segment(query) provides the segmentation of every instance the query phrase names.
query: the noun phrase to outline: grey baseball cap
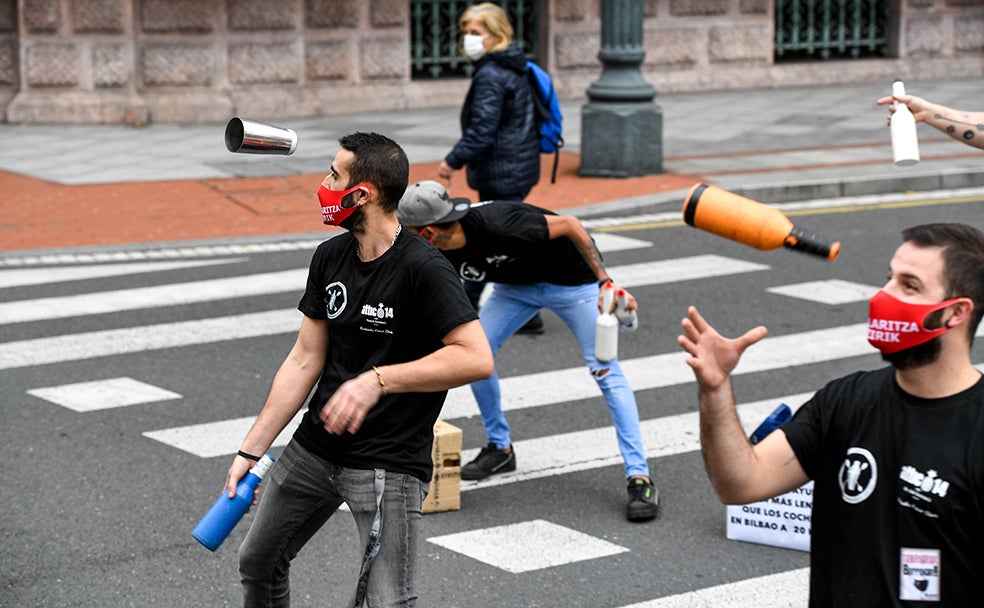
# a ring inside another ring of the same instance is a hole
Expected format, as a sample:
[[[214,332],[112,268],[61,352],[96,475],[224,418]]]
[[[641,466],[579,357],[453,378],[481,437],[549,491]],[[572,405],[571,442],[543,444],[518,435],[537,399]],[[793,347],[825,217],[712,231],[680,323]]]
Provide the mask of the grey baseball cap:
[[[413,184],[409,186],[400,200],[398,210],[398,218],[401,223],[408,226],[419,227],[450,222],[461,218],[469,211],[471,203],[468,198],[451,198],[445,188],[438,182],[431,180],[425,180]]]

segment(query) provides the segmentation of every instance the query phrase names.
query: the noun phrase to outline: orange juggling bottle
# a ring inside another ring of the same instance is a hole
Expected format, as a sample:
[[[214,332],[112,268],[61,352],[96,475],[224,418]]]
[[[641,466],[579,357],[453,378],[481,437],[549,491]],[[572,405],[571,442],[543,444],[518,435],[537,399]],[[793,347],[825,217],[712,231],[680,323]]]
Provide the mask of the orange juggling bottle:
[[[785,214],[775,208],[710,185],[699,183],[691,187],[685,199],[683,210],[684,221],[689,225],[731,240],[762,250],[769,250],[784,247],[825,258],[832,261],[837,258],[840,248],[840,242],[831,242],[822,236],[797,228]]]

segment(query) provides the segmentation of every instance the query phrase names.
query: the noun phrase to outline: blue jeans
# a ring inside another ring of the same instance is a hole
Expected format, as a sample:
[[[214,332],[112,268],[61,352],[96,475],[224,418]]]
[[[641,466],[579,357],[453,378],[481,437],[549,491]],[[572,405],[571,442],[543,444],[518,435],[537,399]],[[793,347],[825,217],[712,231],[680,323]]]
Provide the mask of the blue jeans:
[[[603,393],[616,430],[620,451],[624,462],[626,478],[633,475],[650,475],[643,445],[637,405],[633,392],[616,359],[606,363],[599,362],[594,355],[595,329],[598,313],[597,302],[599,287],[595,282],[572,287],[543,283],[528,285],[514,285],[495,283],[491,294],[479,314],[481,324],[490,342],[493,354],[497,354],[505,340],[528,321],[542,307],[555,312],[573,332],[578,342],[584,360]],[[471,388],[479,407],[489,442],[502,449],[511,445],[509,427],[501,406],[501,394],[497,373],[489,379],[472,383]]]
[[[289,566],[292,559],[344,502],[348,504],[356,521],[363,549],[367,543],[376,508],[374,488],[374,471],[340,467],[312,454],[292,440],[266,476],[252,525],[239,550],[239,566],[246,608],[290,606]],[[382,504],[382,524],[380,549],[370,572],[366,602],[369,607],[414,606],[417,598],[414,585],[418,532],[422,503],[429,487],[413,476],[387,472]],[[354,598],[357,581],[354,576],[347,588]]]

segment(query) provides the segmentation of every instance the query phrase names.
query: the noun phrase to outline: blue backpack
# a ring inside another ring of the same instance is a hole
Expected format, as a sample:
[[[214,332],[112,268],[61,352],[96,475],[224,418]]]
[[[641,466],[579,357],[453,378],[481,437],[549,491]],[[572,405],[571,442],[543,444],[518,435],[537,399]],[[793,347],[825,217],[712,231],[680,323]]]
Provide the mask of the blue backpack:
[[[555,155],[551,178],[551,183],[555,183],[559,159],[559,151],[564,145],[562,134],[562,115],[557,97],[549,74],[537,64],[531,61],[527,61],[527,73],[533,92],[536,119],[539,129],[539,145],[541,153]]]

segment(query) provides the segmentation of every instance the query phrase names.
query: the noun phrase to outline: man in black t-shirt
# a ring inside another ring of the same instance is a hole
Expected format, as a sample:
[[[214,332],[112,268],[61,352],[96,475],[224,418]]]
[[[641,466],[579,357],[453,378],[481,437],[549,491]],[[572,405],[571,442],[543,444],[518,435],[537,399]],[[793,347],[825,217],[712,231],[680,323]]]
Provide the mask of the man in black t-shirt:
[[[758,326],[736,339],[723,339],[692,306],[683,322],[685,334],[678,338],[699,383],[701,441],[707,473],[721,501],[728,504],[745,504],[785,493],[813,478],[810,607],[944,605],[948,607],[981,606],[981,595],[976,578],[984,568],[984,378],[970,360],[971,346],[984,310],[984,232],[964,224],[930,224],[903,230],[904,241],[891,260],[888,282],[869,302],[868,340],[892,367],[849,375],[826,385],[778,431],[753,446],[745,438],[736,413],[730,375],[744,350],[764,337],[767,329]]]
[[[432,471],[433,428],[449,388],[490,376],[494,367],[491,352],[475,313],[448,262],[418,235],[402,231],[395,211],[408,181],[409,165],[403,150],[392,140],[376,133],[356,133],[342,137],[329,173],[318,191],[324,222],[350,230],[319,245],[311,262],[306,289],[298,307],[303,314],[297,340],[274,378],[267,400],[229,469],[226,486],[231,494],[252,465],[270,446],[312,394],[301,423],[264,482],[263,498],[240,550],[240,569],[246,606],[286,605],[289,601],[289,562],[344,501],[350,507],[367,550],[355,591],[357,607],[365,597],[375,606],[413,605],[417,528]]]
[[[400,221],[432,242],[451,262],[463,281],[488,281],[495,285],[479,316],[494,353],[542,307],[554,311],[574,333],[585,362],[603,394],[613,420],[623,460],[629,498],[625,516],[632,521],[652,520],[658,513],[658,493],[651,478],[643,444],[635,396],[617,360],[601,362],[595,357],[595,326],[601,304],[600,286],[611,282],[593,240],[576,218],[558,215],[519,201],[492,201],[471,205],[467,199],[451,199],[442,185],[429,179],[409,186],[399,205]],[[462,467],[461,479],[477,480],[516,469],[516,458],[502,405],[497,375],[470,385],[480,409],[488,442],[476,459]],[[622,289],[631,311],[638,307],[633,296]]]

